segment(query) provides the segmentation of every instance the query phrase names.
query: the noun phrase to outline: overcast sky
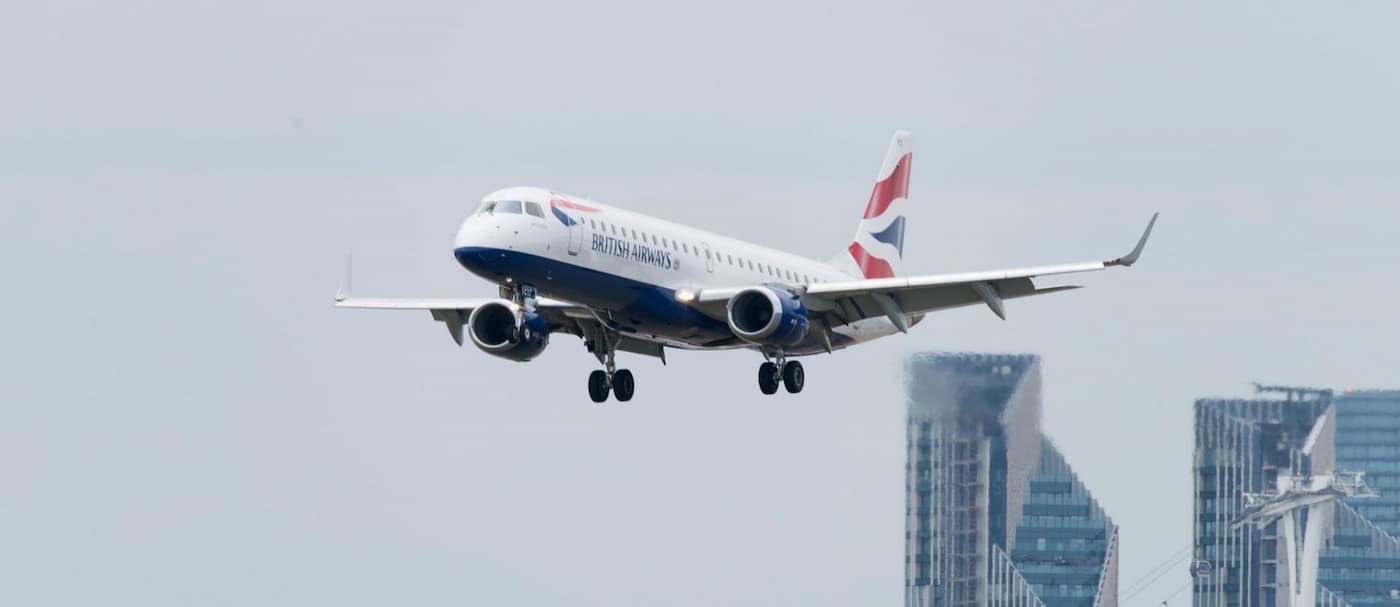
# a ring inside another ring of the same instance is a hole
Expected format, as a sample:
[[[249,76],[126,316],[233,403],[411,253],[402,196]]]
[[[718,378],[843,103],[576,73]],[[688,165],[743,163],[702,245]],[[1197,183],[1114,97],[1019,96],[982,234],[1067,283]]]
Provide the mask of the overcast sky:
[[[0,5],[0,327],[0,603],[8,605],[895,605],[901,599],[904,450],[901,359],[922,350],[1030,351],[1043,355],[1047,430],[1121,527],[1124,587],[1191,541],[1191,404],[1195,397],[1247,395],[1249,380],[1347,387],[1398,387],[1400,153],[1400,3],[1384,2],[1075,2],[774,4],[722,1],[684,4],[390,2],[11,2]],[[561,337],[531,365],[457,348],[427,314],[333,310],[344,254],[354,252],[361,295],[490,295],[494,289],[455,266],[450,249],[456,226],[482,194],[505,185],[539,184],[824,259],[848,243],[892,130],[917,137],[904,271],[925,273],[1104,258],[1126,252],[1153,211],[1163,216],[1138,267],[1076,278],[1087,290],[1010,303],[1005,323],[983,308],[932,315],[911,334],[809,361],[803,395],[760,396],[753,353],[672,353],[669,366],[632,355],[638,397],[628,405],[589,403],[584,380],[596,363],[575,338]],[[1126,605],[1152,607],[1186,580],[1184,567]]]

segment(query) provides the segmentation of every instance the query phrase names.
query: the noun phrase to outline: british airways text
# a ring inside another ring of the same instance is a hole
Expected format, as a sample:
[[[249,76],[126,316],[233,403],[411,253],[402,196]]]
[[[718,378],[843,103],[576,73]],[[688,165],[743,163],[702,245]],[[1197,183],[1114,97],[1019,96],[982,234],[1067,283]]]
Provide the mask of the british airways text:
[[[598,252],[624,258],[628,258],[635,262],[651,265],[665,269],[672,269],[676,266],[669,251],[659,248],[650,247],[629,241],[608,236],[593,234],[592,239],[592,250]]]

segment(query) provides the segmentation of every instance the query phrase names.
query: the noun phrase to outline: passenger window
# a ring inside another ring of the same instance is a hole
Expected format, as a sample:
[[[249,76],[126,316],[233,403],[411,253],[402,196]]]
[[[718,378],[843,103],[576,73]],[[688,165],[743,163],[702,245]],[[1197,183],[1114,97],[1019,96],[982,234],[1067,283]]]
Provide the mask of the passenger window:
[[[683,243],[682,244],[682,248],[683,248],[685,253],[689,254],[689,248],[687,244]]]
[[[728,262],[731,266],[734,265],[734,259],[732,255],[730,255],[726,254],[726,255]]]
[[[665,247],[669,248],[670,245],[665,237],[660,238],[662,242],[662,246]]]
[[[614,223],[613,225],[609,226],[611,230],[612,234],[617,235],[617,227]]]
[[[595,231],[597,228],[596,221],[590,218],[590,225]]]
[[[711,252],[708,250],[705,251],[705,256],[707,260],[711,259]]]
[[[747,262],[748,268],[751,272],[752,271],[754,270],[754,265],[751,259]]]
[[[635,229],[631,229],[632,238],[635,240],[639,240],[638,235]]]
[[[543,218],[544,216],[540,205],[535,202],[526,202],[526,212],[531,216]]]

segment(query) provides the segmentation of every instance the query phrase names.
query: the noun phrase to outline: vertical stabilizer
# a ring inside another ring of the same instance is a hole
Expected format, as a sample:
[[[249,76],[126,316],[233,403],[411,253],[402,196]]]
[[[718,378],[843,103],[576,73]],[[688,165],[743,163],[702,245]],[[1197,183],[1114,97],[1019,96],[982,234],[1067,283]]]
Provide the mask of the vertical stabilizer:
[[[867,278],[884,278],[896,275],[901,261],[905,230],[908,192],[912,157],[912,134],[906,131],[897,131],[891,142],[855,235],[846,249],[828,263],[852,275]]]

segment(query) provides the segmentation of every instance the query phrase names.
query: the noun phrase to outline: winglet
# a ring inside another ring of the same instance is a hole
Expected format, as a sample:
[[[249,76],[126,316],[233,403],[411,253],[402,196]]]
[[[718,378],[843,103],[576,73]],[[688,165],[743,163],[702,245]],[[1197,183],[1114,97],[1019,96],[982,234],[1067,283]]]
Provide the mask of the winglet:
[[[1116,266],[1120,265],[1125,267],[1134,265],[1140,256],[1151,233],[1159,214],[1155,212],[1146,228],[1142,234],[1135,247],[1125,256],[1106,262],[1105,266]]]
[[[344,278],[335,295],[335,302],[341,302],[347,299],[351,295],[352,281],[352,255],[347,255]]]

